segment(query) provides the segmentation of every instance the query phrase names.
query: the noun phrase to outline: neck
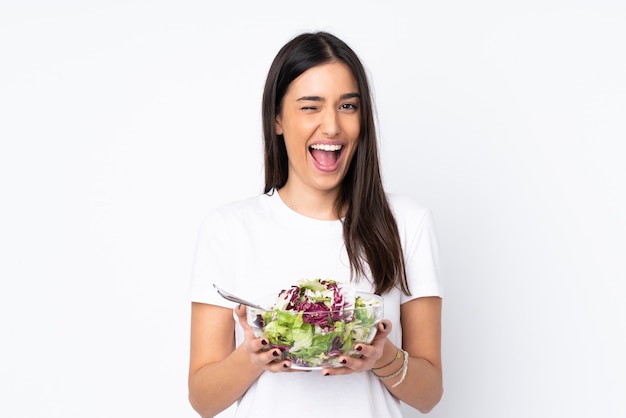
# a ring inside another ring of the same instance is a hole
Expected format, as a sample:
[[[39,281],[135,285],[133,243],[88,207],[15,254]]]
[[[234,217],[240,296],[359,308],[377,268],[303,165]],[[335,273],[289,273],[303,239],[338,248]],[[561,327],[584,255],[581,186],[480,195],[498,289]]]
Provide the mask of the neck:
[[[278,190],[280,197],[287,206],[300,214],[311,218],[323,220],[337,220],[341,217],[337,212],[336,205],[337,191],[317,191],[313,193],[309,190],[303,190],[300,188],[290,187],[288,182],[285,186]]]

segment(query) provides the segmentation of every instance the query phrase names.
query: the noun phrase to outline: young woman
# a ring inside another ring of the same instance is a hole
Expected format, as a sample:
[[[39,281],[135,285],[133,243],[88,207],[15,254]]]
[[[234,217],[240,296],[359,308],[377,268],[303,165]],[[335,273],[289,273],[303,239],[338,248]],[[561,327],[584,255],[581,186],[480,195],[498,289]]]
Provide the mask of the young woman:
[[[431,212],[408,197],[384,193],[380,173],[372,101],[365,71],[358,57],[344,42],[329,33],[319,32],[299,35],[282,47],[270,67],[263,96],[263,122],[266,183],[264,193],[243,201],[225,204],[215,209],[203,222],[198,240],[191,287],[192,310],[189,397],[193,407],[202,417],[211,417],[237,402],[237,417],[315,416],[400,417],[400,401],[428,413],[442,397],[442,372],[440,348],[441,284],[438,277],[437,246]],[[351,281],[358,290],[380,294],[384,299],[385,320],[381,322],[376,338],[370,345],[358,344],[361,358],[343,357],[343,367],[306,372],[292,370],[289,361],[275,361],[281,350],[264,350],[268,342],[253,335],[245,320],[245,308],[223,300],[212,287],[213,283],[249,300],[291,287],[300,278],[327,278],[342,282]]]

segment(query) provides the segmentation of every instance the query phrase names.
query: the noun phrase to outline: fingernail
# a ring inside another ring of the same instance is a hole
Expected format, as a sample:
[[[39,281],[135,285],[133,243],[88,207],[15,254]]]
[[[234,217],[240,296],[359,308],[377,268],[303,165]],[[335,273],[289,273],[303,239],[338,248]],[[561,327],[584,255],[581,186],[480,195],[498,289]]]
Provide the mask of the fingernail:
[[[268,344],[267,340],[263,339],[261,342],[261,344],[265,346],[266,345]]]
[[[382,322],[383,329],[387,329],[387,325],[386,322]]]
[[[273,351],[272,354],[274,357],[278,357],[280,355],[278,351]]]
[[[363,347],[361,346],[357,346],[356,349],[358,351],[362,351]]]
[[[284,368],[286,369],[290,367],[285,363],[283,365],[283,369]]]
[[[325,372],[324,371],[323,376],[328,376],[331,374],[329,372]]]
[[[340,363],[342,364],[346,364],[347,363],[346,359],[343,359],[343,361],[342,359]]]

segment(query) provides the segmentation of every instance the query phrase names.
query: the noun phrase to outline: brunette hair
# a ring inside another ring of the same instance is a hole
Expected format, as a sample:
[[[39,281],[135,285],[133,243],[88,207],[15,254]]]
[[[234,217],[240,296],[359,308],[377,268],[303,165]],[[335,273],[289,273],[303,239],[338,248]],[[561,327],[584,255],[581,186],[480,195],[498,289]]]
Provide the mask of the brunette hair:
[[[288,159],[283,136],[276,133],[275,122],[282,109],[282,101],[291,82],[307,70],[315,66],[330,62],[342,62],[349,67],[358,85],[360,96],[360,113],[361,121],[359,142],[349,168],[342,182],[336,204],[337,208],[346,210],[343,222],[343,235],[353,277],[367,276],[367,266],[373,278],[376,293],[383,294],[396,287],[409,296],[404,259],[396,221],[390,208],[383,188],[378,155],[376,131],[372,99],[366,73],[362,64],[355,52],[345,43],[335,36],[326,32],[303,33],[284,45],[277,54],[269,70],[263,94],[262,114],[264,142],[265,193],[269,194],[285,185],[288,177]]]

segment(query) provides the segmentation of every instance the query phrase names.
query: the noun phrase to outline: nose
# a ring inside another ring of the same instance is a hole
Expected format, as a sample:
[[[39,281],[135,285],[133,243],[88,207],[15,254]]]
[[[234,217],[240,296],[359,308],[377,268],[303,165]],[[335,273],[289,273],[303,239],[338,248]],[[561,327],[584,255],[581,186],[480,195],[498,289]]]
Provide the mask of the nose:
[[[340,125],[336,109],[329,108],[322,112],[322,117],[321,124],[320,128],[322,133],[327,137],[331,138],[337,136],[341,131]]]

